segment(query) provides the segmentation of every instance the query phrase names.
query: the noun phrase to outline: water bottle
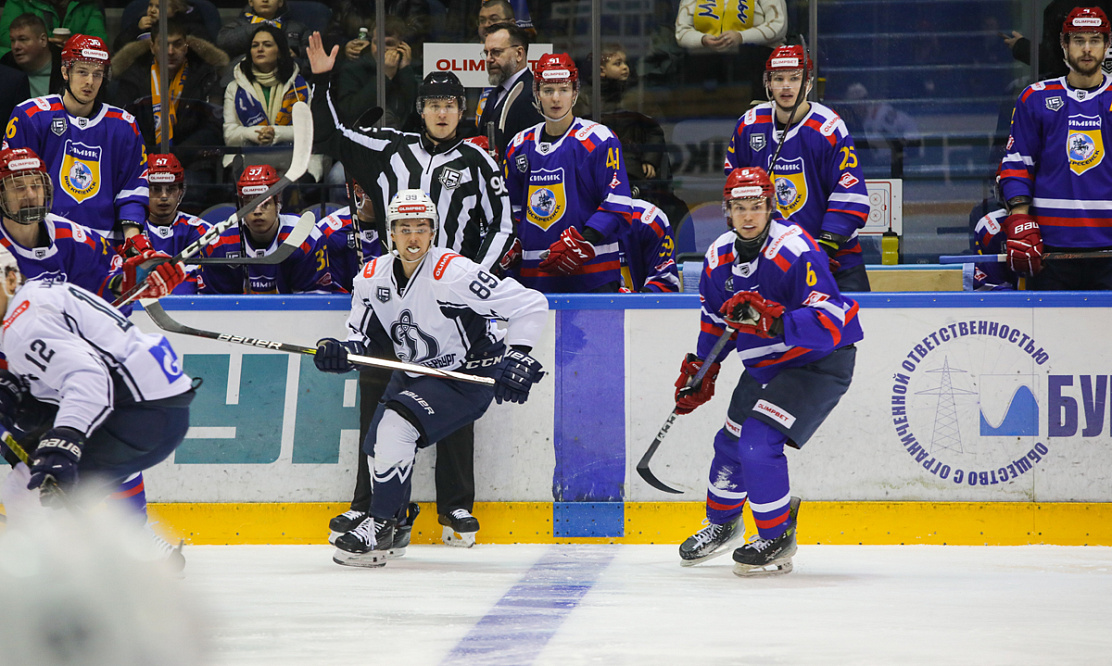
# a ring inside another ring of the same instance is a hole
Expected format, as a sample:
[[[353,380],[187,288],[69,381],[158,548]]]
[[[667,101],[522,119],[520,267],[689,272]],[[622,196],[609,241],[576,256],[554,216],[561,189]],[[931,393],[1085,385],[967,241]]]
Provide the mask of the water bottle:
[[[893,231],[889,230],[882,234],[881,243],[881,261],[882,265],[899,265],[899,236]]]
[[[369,30],[365,27],[360,27],[358,34],[358,39],[362,41],[368,41]]]

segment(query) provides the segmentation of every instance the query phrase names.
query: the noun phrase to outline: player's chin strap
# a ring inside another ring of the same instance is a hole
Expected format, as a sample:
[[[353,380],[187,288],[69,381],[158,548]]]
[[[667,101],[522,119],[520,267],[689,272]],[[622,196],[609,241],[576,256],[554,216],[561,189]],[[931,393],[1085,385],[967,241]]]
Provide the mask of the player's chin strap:
[[[758,256],[769,234],[773,215],[770,210],[768,219],[763,232],[753,239],[745,239],[734,228],[734,232],[736,237],[734,242],[738,263],[748,263]]]
[[[578,100],[579,91],[577,90],[566,112],[558,118],[549,117],[544,113],[543,108],[539,101],[540,100],[535,100],[534,106],[540,115],[547,121],[553,123],[558,123],[564,120],[570,114],[571,114]]]

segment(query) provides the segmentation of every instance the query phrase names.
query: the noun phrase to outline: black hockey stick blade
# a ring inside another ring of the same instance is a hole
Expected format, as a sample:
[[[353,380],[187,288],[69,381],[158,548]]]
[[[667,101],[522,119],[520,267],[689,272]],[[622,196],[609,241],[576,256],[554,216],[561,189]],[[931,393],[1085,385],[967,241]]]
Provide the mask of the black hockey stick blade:
[[[673,410],[653,441],[637,464],[636,469],[640,476],[650,485],[665,492],[680,494],[684,492],[672,488],[660,481],[650,470],[649,463],[677,416],[676,409]],[[727,326],[706,358],[713,359],[717,357],[732,338],[734,330]],[[687,385],[688,388],[698,387],[709,370],[711,363],[704,362],[696,374]]]
[[[677,413],[673,410],[669,417],[650,446],[646,451],[636,466],[636,470],[643,480],[651,486],[664,492],[675,494],[682,494],[683,491],[672,488],[657,478],[652,472],[649,467],[649,461],[655,453],[674,421]]]
[[[380,106],[375,106],[366,110],[357,120],[354,125],[355,129],[359,131],[371,130],[375,129],[377,124],[384,114],[384,109]]]
[[[198,257],[191,261],[191,265],[265,265],[282,263],[286,259],[305,242],[316,223],[314,214],[310,211],[306,211],[284,241],[271,253],[263,256],[247,257]]]
[[[174,263],[186,260],[196,255],[206,246],[269,198],[282,192],[288,185],[302,177],[308,169],[313,143],[313,129],[311,112],[307,104],[299,101],[292,106],[292,124],[294,131],[293,152],[290,166],[286,172],[278,181],[222,222],[215,224],[199,238],[169,260]],[[122,307],[136,298],[146,285],[145,279],[112,302],[113,307]]]
[[[155,299],[143,299],[141,302],[147,314],[158,327],[169,332],[211,339],[223,342],[297,354],[315,355],[316,348],[288,343],[266,340],[258,338],[203,330],[187,326],[173,319]],[[409,372],[482,385],[492,386],[496,383],[493,378],[434,368],[399,361],[377,358],[363,355],[349,354],[348,361],[353,364]]]

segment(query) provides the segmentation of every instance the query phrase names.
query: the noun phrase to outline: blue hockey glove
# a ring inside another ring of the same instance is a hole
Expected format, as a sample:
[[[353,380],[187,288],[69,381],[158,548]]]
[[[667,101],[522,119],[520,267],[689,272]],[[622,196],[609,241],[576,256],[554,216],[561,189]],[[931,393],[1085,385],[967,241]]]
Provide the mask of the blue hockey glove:
[[[353,341],[346,341],[342,342],[333,338],[325,338],[318,341],[316,354],[314,356],[314,362],[319,371],[331,373],[345,373],[355,368],[348,360],[348,353],[363,354],[363,349],[360,343]]]
[[[40,487],[51,477],[63,489],[70,487],[77,482],[78,466],[86,438],[75,429],[67,427],[59,427],[48,430],[33,453],[30,467],[31,475],[27,488],[32,490]]]
[[[500,404],[505,401],[523,404],[528,397],[531,386],[539,381],[545,374],[538,361],[523,351],[511,349],[506,352],[498,368],[494,390],[495,401]]]

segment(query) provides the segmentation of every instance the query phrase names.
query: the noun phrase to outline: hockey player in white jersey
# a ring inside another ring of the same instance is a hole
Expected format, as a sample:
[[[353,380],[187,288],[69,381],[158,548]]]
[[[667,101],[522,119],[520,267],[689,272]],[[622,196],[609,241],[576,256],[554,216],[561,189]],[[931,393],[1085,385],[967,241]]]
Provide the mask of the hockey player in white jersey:
[[[17,435],[46,431],[30,453],[30,465],[19,463],[0,489],[0,496],[11,518],[34,506],[33,498],[49,480],[65,491],[79,485],[107,495],[120,481],[167,458],[182,441],[188,428],[189,407],[194,395],[193,381],[184,373],[178,356],[163,336],[142,333],[117,310],[92,293],[68,282],[31,281],[22,286],[11,299],[0,289],[0,306],[6,313],[0,335],[0,347],[8,361],[8,370],[0,370],[0,421]]]
[[[469,259],[447,249],[432,246],[439,215],[430,197],[420,190],[403,190],[393,197],[387,212],[389,253],[367,263],[355,279],[346,341],[328,338],[319,342],[314,360],[319,370],[338,373],[352,370],[347,353],[382,355],[411,363],[494,378],[494,387],[397,371],[392,376],[364,442],[362,451],[371,458],[373,491],[370,515],[352,530],[337,538],[334,561],[346,566],[379,567],[403,553],[409,538],[408,529],[397,529],[409,503],[413,465],[416,452],[482,416],[492,400],[524,403],[532,386],[544,375],[539,362],[529,354],[547,322],[547,299],[540,293],[509,279],[500,280]],[[491,321],[495,319],[507,322],[504,332]]]

